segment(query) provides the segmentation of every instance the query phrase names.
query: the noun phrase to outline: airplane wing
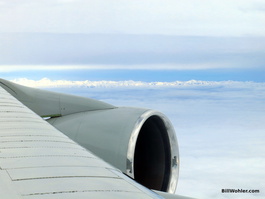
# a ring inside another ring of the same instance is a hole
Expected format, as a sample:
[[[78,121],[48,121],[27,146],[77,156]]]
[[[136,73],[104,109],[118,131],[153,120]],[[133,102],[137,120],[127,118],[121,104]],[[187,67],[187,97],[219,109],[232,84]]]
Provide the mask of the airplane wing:
[[[138,183],[123,173],[129,172],[129,176],[132,171],[128,171],[128,167],[123,171],[114,167],[115,163],[109,164],[84,147],[77,143],[79,140],[70,139],[71,136],[69,131],[63,133],[58,130],[62,123],[66,123],[72,125],[65,116],[76,114],[82,110],[82,99],[76,110],[72,105],[70,109],[59,107],[60,114],[55,111],[55,106],[50,109],[48,116],[56,115],[55,119],[64,118],[56,128],[39,116],[48,110],[42,108],[37,115],[36,110],[32,111],[31,102],[36,106],[36,93],[33,93],[35,98],[25,98],[20,101],[12,95],[18,95],[19,91],[6,81],[0,79],[0,194],[1,198],[9,199],[47,199],[98,198],[124,198],[128,199],[133,198],[149,199],[154,198],[181,198],[183,197],[173,195],[156,193]],[[108,110],[113,110],[114,108],[104,104],[103,107]],[[96,112],[98,105],[92,107],[94,114]],[[126,166],[133,167],[130,161]],[[66,110],[71,111],[66,114],[62,112]],[[52,101],[56,104],[58,103],[52,97]],[[163,180],[172,178],[166,176]],[[74,128],[66,127],[71,130],[75,130]],[[168,167],[177,167],[174,164]],[[87,105],[87,109],[92,109]],[[67,101],[71,104],[71,100]],[[98,106],[102,106],[100,102]],[[81,116],[75,115],[77,118]],[[41,101],[37,103],[42,104]],[[99,117],[103,116],[99,114]]]
[[[0,88],[0,134],[1,138],[0,143],[0,194],[1,198],[9,199],[27,198],[31,199],[38,198],[54,198],[58,199],[77,198],[109,198],[160,198],[158,195],[131,180],[120,172],[79,145],[57,130],[22,104],[8,93],[4,89]]]

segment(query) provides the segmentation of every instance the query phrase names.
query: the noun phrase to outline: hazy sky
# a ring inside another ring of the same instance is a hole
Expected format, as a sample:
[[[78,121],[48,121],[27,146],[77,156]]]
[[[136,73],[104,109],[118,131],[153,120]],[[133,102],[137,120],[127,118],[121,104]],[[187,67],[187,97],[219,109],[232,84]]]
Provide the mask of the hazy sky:
[[[79,78],[91,78],[92,72],[94,80],[99,80],[103,78],[116,80],[122,79],[133,79],[138,78],[144,74],[150,74],[145,78],[139,80],[155,81],[156,77],[165,81],[197,79],[206,80],[220,80],[265,81],[265,30],[264,26],[265,16],[265,1],[260,0],[141,0],[35,0],[0,0],[0,70],[1,76],[6,78],[17,77],[37,78],[49,77],[62,74],[61,71],[79,70]],[[162,77],[157,74],[158,70],[166,74]],[[35,71],[36,76],[31,77],[29,71]],[[15,72],[21,71],[18,77]],[[172,71],[168,74],[165,70]],[[65,79],[71,77],[65,75]]]
[[[0,0],[0,32],[42,32],[65,33],[109,33],[132,34],[158,34],[177,35],[232,36],[265,36],[264,24],[265,14],[265,2],[261,0],[165,0],[96,0],[30,0]]]

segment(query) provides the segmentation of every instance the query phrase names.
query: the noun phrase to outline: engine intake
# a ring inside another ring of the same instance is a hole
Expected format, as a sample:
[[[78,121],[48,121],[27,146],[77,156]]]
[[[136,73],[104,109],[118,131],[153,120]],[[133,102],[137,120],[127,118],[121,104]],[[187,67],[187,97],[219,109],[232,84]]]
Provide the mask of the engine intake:
[[[171,164],[171,153],[170,144],[166,128],[162,120],[157,116],[152,116],[146,120],[141,129],[138,136],[135,148],[134,159],[134,179],[140,183],[145,185],[146,187],[151,188],[156,190],[167,191],[168,183],[170,178]]]

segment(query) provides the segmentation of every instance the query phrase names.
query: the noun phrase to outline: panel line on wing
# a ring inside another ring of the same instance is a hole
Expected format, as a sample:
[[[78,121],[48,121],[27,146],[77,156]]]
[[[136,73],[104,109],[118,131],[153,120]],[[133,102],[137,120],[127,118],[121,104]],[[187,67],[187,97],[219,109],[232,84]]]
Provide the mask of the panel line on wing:
[[[5,135],[0,136],[1,137],[5,140],[1,140],[0,142],[13,141],[19,140],[17,141],[23,140],[28,141],[32,140],[47,141],[47,139],[52,138],[54,138],[53,142],[54,141],[66,141],[71,143],[75,143],[68,140],[70,139],[65,136],[48,135],[50,134],[46,135],[44,134],[40,135],[28,134],[22,135],[24,134],[19,135],[15,135],[18,137],[16,137],[13,135],[8,136],[8,135],[5,134]]]
[[[118,179],[122,179],[118,177],[113,177],[103,176],[105,177],[97,176],[54,176],[52,177],[39,177],[33,178],[17,179],[12,179],[12,181],[17,181],[32,180],[38,180],[49,179],[53,179],[66,178],[64,179],[69,178],[107,178]]]
[[[0,141],[0,143],[6,143],[21,142],[35,142],[33,143],[38,142],[45,142],[60,143],[65,143],[72,144],[76,145],[76,143],[68,141],[51,140],[8,140],[4,141]]]
[[[77,147],[72,147],[66,146],[68,147],[52,146],[24,146],[20,147],[22,146],[18,147],[1,147],[0,145],[0,150],[3,149],[37,149],[39,148],[44,149],[42,148],[49,149],[60,149],[73,150],[73,149],[75,150],[86,151],[85,149]]]
[[[106,193],[115,192],[130,193],[135,193],[135,192],[123,190],[108,190],[105,189],[101,190],[76,190],[68,191],[52,192],[38,193],[28,194],[24,194],[21,196],[36,196],[43,195],[58,194],[66,194],[64,193],[70,194],[79,193],[94,192],[102,192]]]
[[[10,170],[25,169],[29,169],[44,168],[78,168],[76,169],[81,168],[102,168],[110,170],[115,170],[115,168],[111,168],[111,167],[109,168],[105,166],[107,165],[101,166],[92,166],[82,165],[84,166],[78,165],[62,165],[64,166],[60,165],[56,166],[52,165],[53,166],[36,166],[32,167],[34,166],[30,167],[32,166],[24,167],[17,167],[5,169],[5,170],[9,170],[12,171]],[[121,172],[117,169],[116,170],[117,172]]]
[[[61,136],[52,135],[42,134],[37,135],[39,134],[22,134],[24,135],[17,134],[13,134],[9,135],[11,134],[7,134],[5,135],[0,135],[0,137],[6,137],[4,138],[12,137],[10,138],[15,137],[46,137],[61,138],[65,138]]]
[[[88,158],[92,159],[96,157],[85,156],[71,155],[37,155],[35,156],[20,156],[4,157],[0,157],[0,159],[9,159],[24,158],[37,158],[42,157],[40,158],[55,157],[71,157],[84,158]]]

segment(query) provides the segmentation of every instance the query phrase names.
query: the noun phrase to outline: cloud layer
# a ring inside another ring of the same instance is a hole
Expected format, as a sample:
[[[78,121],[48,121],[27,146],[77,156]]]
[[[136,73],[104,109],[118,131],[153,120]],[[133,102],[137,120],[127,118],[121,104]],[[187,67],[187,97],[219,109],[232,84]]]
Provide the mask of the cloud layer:
[[[83,88],[104,88],[127,87],[145,87],[143,88],[152,87],[192,87],[196,86],[201,87],[219,87],[223,86],[232,87],[261,87],[265,86],[265,83],[246,82],[228,81],[214,82],[216,81],[201,81],[195,80],[185,81],[163,82],[150,82],[134,81],[130,80],[126,81],[91,81],[87,80],[83,81],[56,80],[51,80],[47,78],[44,78],[40,80],[32,80],[25,78],[18,78],[18,79],[11,80],[15,83],[20,84],[26,86],[38,88],[55,88],[53,87],[61,88],[59,87],[66,88],[72,88],[76,87]]]
[[[45,86],[54,91],[70,93],[101,100],[116,106],[127,106],[144,107],[158,110],[167,115],[174,125],[178,139],[180,150],[180,176],[177,191],[177,193],[198,198],[213,199],[231,199],[240,198],[244,199],[255,198],[264,198],[265,194],[264,170],[265,160],[264,156],[265,152],[264,141],[265,117],[264,113],[265,109],[265,87],[264,83],[243,82],[211,82],[191,81],[187,82],[155,83],[135,82],[131,81],[125,82],[95,82],[83,81],[79,82],[63,81],[53,81],[46,79],[39,81],[20,80],[14,81],[37,87]],[[221,189],[260,189],[260,194],[237,194],[221,193]]]
[[[264,68],[265,37],[245,37],[235,38],[231,37],[227,38],[223,37],[194,37],[174,36],[152,35],[137,35],[119,34],[113,35],[91,34],[42,34],[15,33],[11,34],[0,34],[0,71],[29,70],[83,69],[141,69],[156,70],[160,69],[167,70],[196,70],[219,69],[242,69],[249,68],[253,69],[260,68]]]

